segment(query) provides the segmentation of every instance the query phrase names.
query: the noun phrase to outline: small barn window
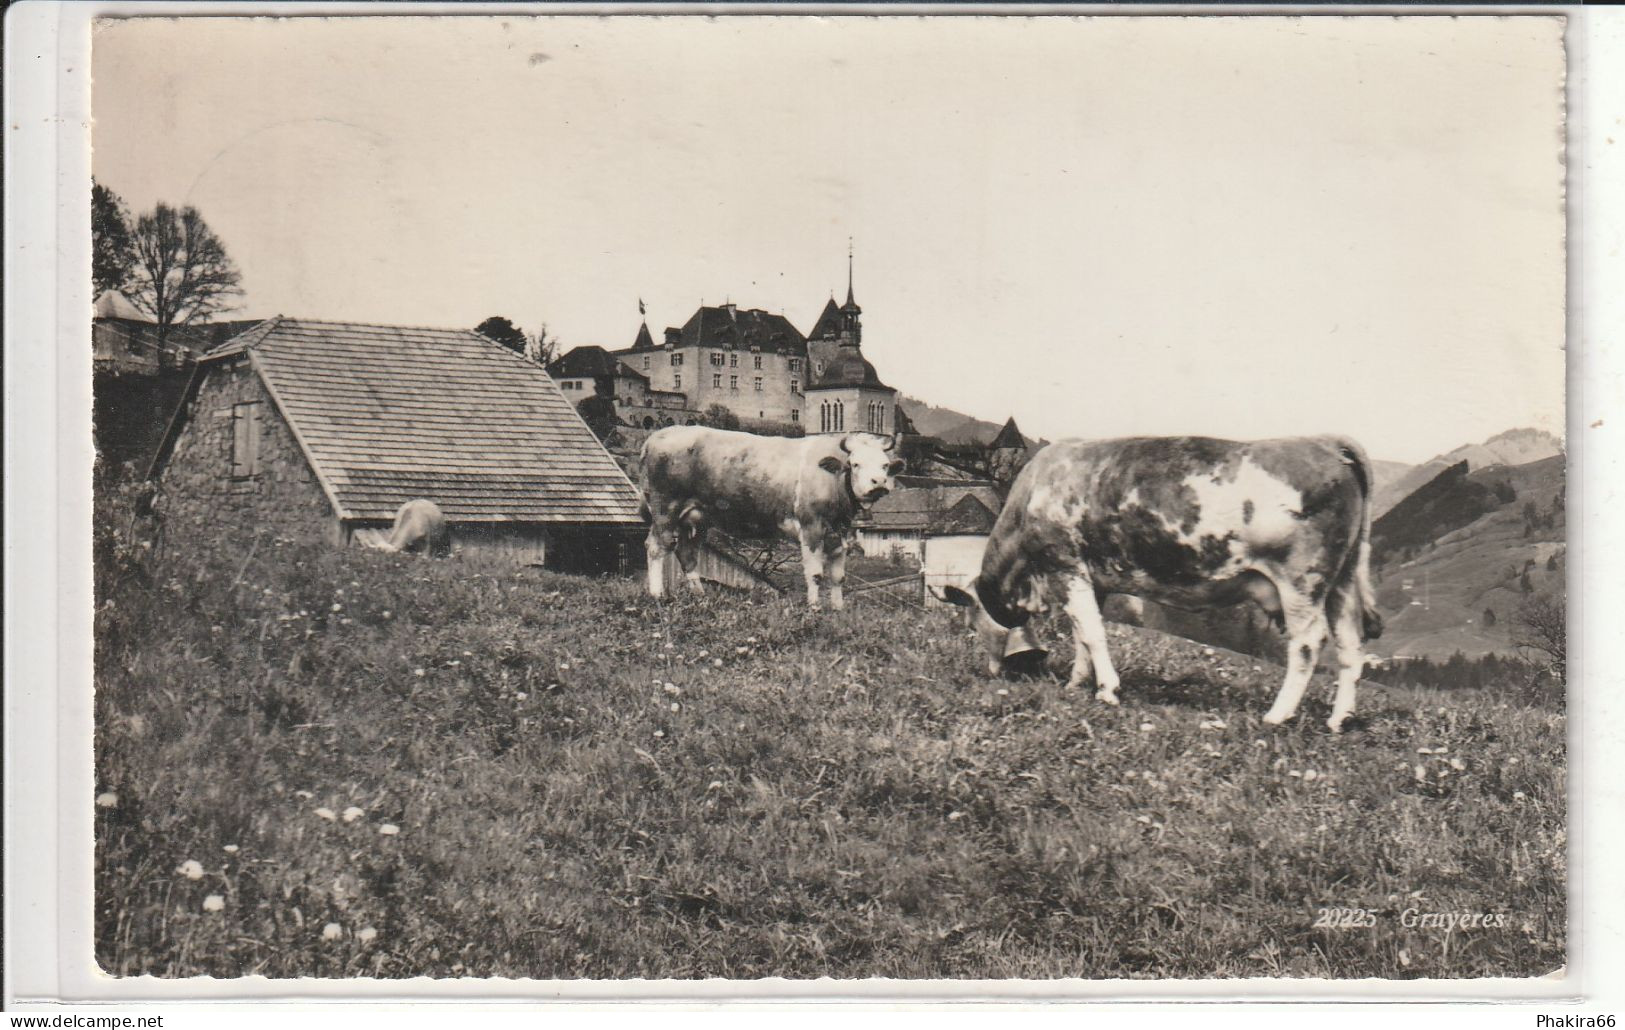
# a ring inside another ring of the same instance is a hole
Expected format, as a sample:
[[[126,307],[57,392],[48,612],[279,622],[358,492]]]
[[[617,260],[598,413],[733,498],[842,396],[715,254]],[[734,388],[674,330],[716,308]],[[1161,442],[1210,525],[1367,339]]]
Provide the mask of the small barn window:
[[[260,432],[258,402],[235,403],[232,410],[233,421],[232,476],[237,479],[244,479],[256,476],[260,473],[259,448]]]

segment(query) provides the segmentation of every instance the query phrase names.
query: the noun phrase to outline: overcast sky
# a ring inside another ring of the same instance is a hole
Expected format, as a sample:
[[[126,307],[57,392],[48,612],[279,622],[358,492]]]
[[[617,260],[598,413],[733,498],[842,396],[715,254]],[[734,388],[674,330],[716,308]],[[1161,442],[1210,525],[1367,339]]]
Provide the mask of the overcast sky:
[[[159,200],[197,205],[239,264],[247,294],[239,317],[273,315],[467,328],[496,313],[532,330],[545,323],[565,344],[630,345],[643,298],[652,331],[683,323],[702,300],[784,312],[805,333],[832,290],[845,295],[847,240],[853,238],[866,353],[887,382],[910,394],[1048,437],[1196,433],[1242,438],[1317,432],[1353,433],[1375,457],[1414,461],[1518,425],[1563,432],[1562,20],[1558,19],[906,18],[143,19],[104,23],[94,38],[94,173],[139,211]]]

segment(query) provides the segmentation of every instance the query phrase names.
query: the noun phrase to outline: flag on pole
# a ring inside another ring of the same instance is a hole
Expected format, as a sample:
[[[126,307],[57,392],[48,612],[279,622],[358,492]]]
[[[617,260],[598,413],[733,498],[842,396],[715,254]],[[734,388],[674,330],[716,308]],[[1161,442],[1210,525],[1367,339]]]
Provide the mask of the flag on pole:
[[[640,316],[647,314],[644,301],[640,297],[638,301],[638,305]]]

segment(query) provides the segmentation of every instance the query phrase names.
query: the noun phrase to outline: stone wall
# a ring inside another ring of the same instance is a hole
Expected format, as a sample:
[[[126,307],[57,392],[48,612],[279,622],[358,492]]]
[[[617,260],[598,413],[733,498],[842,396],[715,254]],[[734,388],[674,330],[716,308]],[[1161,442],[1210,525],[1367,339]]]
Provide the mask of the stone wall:
[[[332,508],[292,434],[246,359],[211,365],[194,399],[188,406],[183,427],[162,470],[157,508],[165,520],[168,539],[175,544],[185,540],[187,529],[240,537],[244,547],[259,533],[290,538],[340,539]],[[234,405],[257,401],[257,469],[252,475],[234,476]]]

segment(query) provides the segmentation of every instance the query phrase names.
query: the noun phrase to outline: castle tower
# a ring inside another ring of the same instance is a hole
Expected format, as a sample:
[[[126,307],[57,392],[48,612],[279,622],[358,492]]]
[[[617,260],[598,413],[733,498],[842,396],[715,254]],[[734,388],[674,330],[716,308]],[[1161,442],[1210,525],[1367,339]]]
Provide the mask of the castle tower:
[[[988,446],[987,462],[990,474],[1000,494],[1004,495],[1030,457],[1026,442],[1012,415]]]

